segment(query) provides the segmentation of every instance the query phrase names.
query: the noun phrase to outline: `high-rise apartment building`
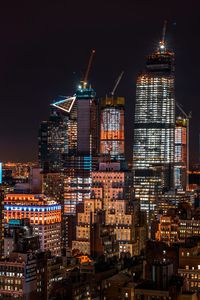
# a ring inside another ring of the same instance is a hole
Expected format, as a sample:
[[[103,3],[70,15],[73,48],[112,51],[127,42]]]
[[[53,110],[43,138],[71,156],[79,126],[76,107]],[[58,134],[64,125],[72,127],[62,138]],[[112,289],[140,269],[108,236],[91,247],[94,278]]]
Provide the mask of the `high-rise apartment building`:
[[[8,223],[12,219],[22,219],[26,218],[30,219],[30,223],[33,227],[33,235],[39,235],[40,242],[40,246],[42,251],[51,251],[52,255],[57,255],[57,256],[61,254],[61,205],[54,201],[49,199],[41,194],[7,194],[4,200],[5,222]]]
[[[174,168],[174,153],[175,131],[175,88],[174,83],[175,79],[174,72],[174,53],[168,50],[163,39],[159,45],[158,49],[151,55],[147,57],[145,71],[137,78],[134,129],[133,162],[133,169],[135,173],[135,194],[140,200],[141,209],[150,212],[154,210],[156,196],[161,189],[168,190],[174,186],[173,182]]]

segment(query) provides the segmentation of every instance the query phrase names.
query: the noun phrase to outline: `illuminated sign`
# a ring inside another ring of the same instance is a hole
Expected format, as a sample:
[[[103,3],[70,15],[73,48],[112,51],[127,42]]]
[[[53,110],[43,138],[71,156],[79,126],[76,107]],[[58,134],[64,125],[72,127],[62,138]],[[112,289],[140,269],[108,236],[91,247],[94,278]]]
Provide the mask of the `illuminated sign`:
[[[17,219],[10,219],[9,222],[10,225],[21,225],[21,220]]]
[[[76,97],[70,97],[63,99],[52,104],[51,105],[64,111],[68,113],[70,113],[71,110],[76,99]]]

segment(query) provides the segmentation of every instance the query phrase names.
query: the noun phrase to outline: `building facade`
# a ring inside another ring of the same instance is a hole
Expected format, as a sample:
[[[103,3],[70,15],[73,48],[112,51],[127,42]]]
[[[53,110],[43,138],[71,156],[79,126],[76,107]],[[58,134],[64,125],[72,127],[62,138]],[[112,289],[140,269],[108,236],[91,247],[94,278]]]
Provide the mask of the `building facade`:
[[[168,190],[174,186],[173,182],[174,168],[174,153],[175,131],[175,88],[174,65],[174,53],[167,49],[164,41],[161,41],[157,50],[151,55],[147,57],[145,72],[138,76],[136,87],[136,101],[135,108],[134,131],[133,158],[133,169],[135,173],[135,191],[136,195],[140,200],[141,209],[147,211],[149,215],[154,210],[156,198],[160,190]]]
[[[125,148],[124,133],[124,112],[125,100],[122,96],[117,98],[108,98],[102,99],[101,103],[100,132],[100,154],[103,156],[110,156],[110,159],[120,160],[124,159]]]
[[[21,219],[28,218],[30,221],[30,223],[33,227],[33,231],[34,235],[39,235],[40,242],[40,246],[42,251],[51,251],[52,255],[60,256],[61,252],[61,205],[54,201],[50,200],[42,194],[37,195],[35,194],[7,194],[4,200],[5,222],[8,223],[12,219]]]
[[[90,254],[91,240],[91,227],[94,222],[95,214],[100,211],[105,211],[105,218],[104,225],[109,226],[114,229],[115,238],[119,245],[119,252],[129,252],[133,255],[139,252],[136,237],[136,226],[139,222],[139,217],[136,204],[134,202],[131,186],[132,186],[132,171],[124,171],[120,170],[120,162],[102,162],[100,165],[99,170],[92,172],[92,179],[91,198],[84,201],[84,207],[83,211],[77,214],[76,241],[73,241],[72,247],[80,250],[81,252]]]
[[[200,268],[199,257],[200,253],[199,242],[195,243],[194,243],[190,241],[189,243],[183,244],[180,246],[179,251],[179,263],[178,274],[184,278],[186,278],[185,279],[187,283],[187,290],[191,292],[199,292],[200,290]]]
[[[38,139],[39,141],[39,159],[40,165],[44,171],[49,172],[58,172],[63,169],[64,156],[70,153],[74,153],[76,151],[77,143],[77,118],[76,97],[69,97],[59,96],[51,105],[51,111],[50,116],[48,121],[43,121],[40,126]]]
[[[188,120],[182,117],[178,117],[176,118],[175,137],[175,161],[174,176],[174,180],[175,188],[178,190],[186,190],[187,184],[188,184],[187,179],[188,164],[187,160],[188,154],[188,148],[187,143],[188,143],[187,139],[188,133],[187,134],[188,126]]]

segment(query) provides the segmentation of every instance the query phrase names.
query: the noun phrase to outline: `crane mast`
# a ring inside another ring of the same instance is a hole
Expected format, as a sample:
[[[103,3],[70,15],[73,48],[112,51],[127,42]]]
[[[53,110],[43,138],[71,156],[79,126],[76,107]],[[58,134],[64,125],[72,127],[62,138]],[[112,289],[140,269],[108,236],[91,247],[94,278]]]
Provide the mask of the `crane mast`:
[[[165,43],[165,39],[167,26],[167,21],[165,20],[164,22],[162,36],[162,43],[164,44]]]
[[[159,47],[162,52],[165,48],[165,42],[166,30],[167,26],[167,22],[165,19],[162,32],[162,38],[159,43]]]
[[[88,64],[84,78],[82,82],[83,84],[83,88],[85,89],[87,85],[88,76],[90,71],[92,62],[95,52],[94,48],[91,52],[91,53]]]
[[[111,93],[111,96],[114,97],[114,94],[121,80],[124,73],[124,71],[122,71],[117,80],[113,89]]]

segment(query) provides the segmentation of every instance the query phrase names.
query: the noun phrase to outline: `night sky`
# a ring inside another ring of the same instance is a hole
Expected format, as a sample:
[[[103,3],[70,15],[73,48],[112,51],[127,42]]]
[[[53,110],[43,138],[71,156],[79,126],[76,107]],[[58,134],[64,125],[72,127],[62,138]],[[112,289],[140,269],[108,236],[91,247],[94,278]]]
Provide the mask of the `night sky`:
[[[123,69],[125,72],[115,95],[126,96],[126,109],[127,151],[130,154],[132,140],[135,96],[135,85],[137,74],[144,69],[145,56],[154,50],[161,36],[164,19],[168,21],[167,38],[168,44],[176,52],[176,99],[184,108],[187,112],[192,111],[191,130],[191,161],[198,161],[198,133],[200,129],[200,10],[199,0],[191,0],[185,3],[178,0],[169,1],[144,0],[68,1],[32,1],[5,1],[0,10],[0,95],[1,107],[0,130],[0,161],[29,161],[37,159],[37,135],[40,122],[47,119],[49,114],[49,105],[57,95],[73,95],[79,82],[83,77],[88,61],[91,49],[96,48],[96,52],[89,77],[91,84],[96,91],[98,98],[104,96],[112,90],[115,81]]]

